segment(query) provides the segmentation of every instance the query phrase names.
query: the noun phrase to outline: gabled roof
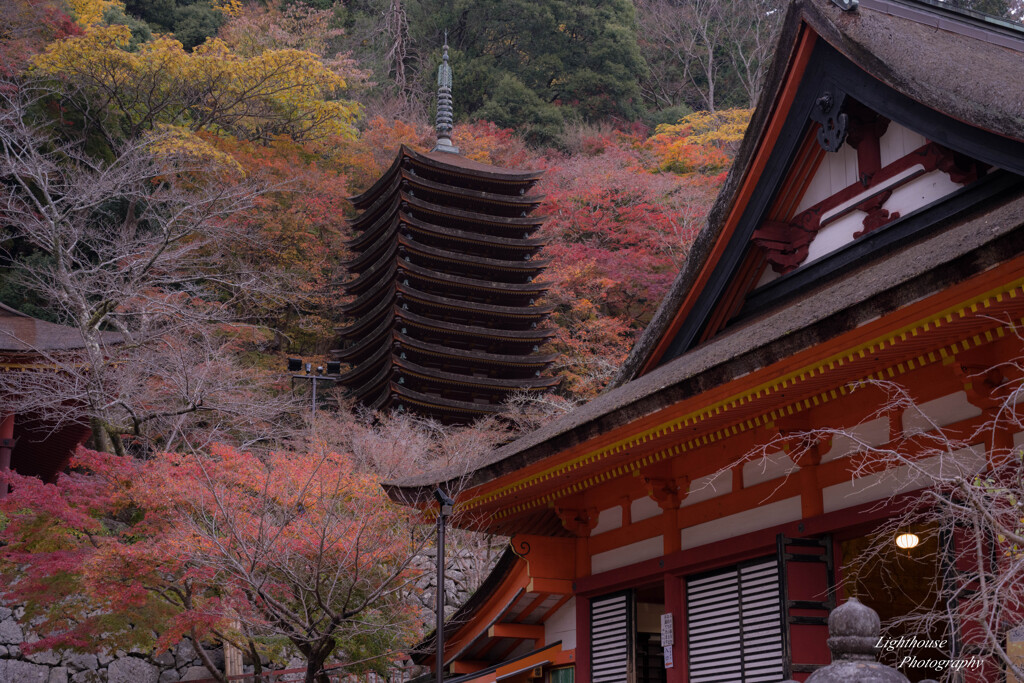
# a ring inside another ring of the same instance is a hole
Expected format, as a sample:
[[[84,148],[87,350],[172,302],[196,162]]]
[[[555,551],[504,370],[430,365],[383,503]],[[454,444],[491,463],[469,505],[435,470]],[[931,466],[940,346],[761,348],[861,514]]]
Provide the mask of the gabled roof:
[[[548,467],[548,458],[593,444],[613,444],[636,424],[650,426],[656,413],[745,377],[829,340],[869,326],[869,322],[957,285],[1017,256],[1024,248],[1024,39],[1010,29],[949,17],[940,7],[896,0],[862,0],[858,9],[845,12],[829,0],[796,0],[785,18],[776,59],[738,157],[690,257],[649,327],[633,351],[614,389],[560,419],[489,453],[468,468],[436,472],[384,485],[391,498],[413,504],[427,499],[437,484],[466,491],[528,468]],[[870,234],[875,250],[871,260],[857,261],[858,245],[837,253],[830,277],[793,291],[785,306],[770,307],[697,346],[686,343],[665,353],[699,304],[714,305],[729,280],[753,229],[778,190],[808,128],[808,118],[822,85],[845,88],[862,103],[894,121],[919,125],[927,138],[1001,169],[942,202],[917,211],[899,224],[926,231],[929,239],[908,239],[902,228]]]
[[[1024,31],[1012,25],[948,10],[941,3],[917,0],[863,0],[850,12],[827,0],[794,0],[783,23],[777,53],[737,158],[686,263],[612,384],[617,387],[692,348],[695,333],[733,275],[743,246],[772,199],[807,127],[808,113],[822,87],[838,87],[894,121],[912,123],[929,139],[1003,169],[1024,173]]]

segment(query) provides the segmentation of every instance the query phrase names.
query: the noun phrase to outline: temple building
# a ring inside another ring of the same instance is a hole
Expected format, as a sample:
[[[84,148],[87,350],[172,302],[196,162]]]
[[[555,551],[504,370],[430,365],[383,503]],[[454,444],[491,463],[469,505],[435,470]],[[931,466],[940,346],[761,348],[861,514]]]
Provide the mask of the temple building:
[[[957,679],[975,683],[1012,680],[996,649],[1023,651],[1020,611],[1002,613],[999,631],[986,640],[979,637],[977,584],[960,584],[960,561],[974,553],[983,570],[1020,560],[1020,550],[958,523],[901,530],[903,503],[925,511],[938,508],[939,494],[1019,462],[1024,430],[1018,392],[1024,379],[1024,29],[928,0],[796,0],[789,5],[761,97],[728,178],[671,289],[609,392],[473,462],[384,484],[392,499],[437,515],[436,489],[456,500],[450,524],[511,537],[506,553],[475,595],[446,622],[440,660],[430,637],[415,656],[421,664],[443,670],[447,683],[775,683],[804,680],[830,660],[826,624],[829,611],[853,595],[874,609],[899,637],[902,617],[919,607],[934,608],[940,591],[948,628],[930,645],[883,656],[911,655],[935,662],[981,661]],[[903,665],[909,681],[947,680],[948,671]],[[888,550],[858,563],[877,542]],[[921,544],[896,545],[912,532]]]
[[[0,471],[10,468],[23,475],[39,477],[51,483],[67,465],[76,448],[87,440],[91,433],[88,425],[78,421],[71,421],[60,424],[36,411],[17,407],[23,402],[19,396],[7,394],[0,408]],[[0,303],[0,373],[20,375],[24,373],[59,373],[60,363],[77,363],[85,344],[78,329],[34,318]],[[122,338],[116,332],[104,332],[101,337],[105,344],[118,344]],[[0,498],[7,492],[0,488]],[[18,382],[5,382],[16,387]]]
[[[515,391],[546,392],[560,380],[543,374],[557,356],[541,350],[554,331],[543,324],[553,307],[537,304],[547,285],[536,280],[548,262],[537,257],[545,242],[536,235],[544,218],[532,215],[543,197],[530,191],[541,175],[534,171],[499,168],[467,159],[452,145],[451,76],[446,45],[439,73],[438,142],[433,150],[424,154],[403,146],[388,171],[367,191],[350,199],[360,214],[349,224],[356,235],[347,245],[356,256],[345,264],[352,277],[343,285],[343,292],[354,299],[342,308],[352,323],[338,330],[344,347],[334,352],[337,359],[351,366],[338,380],[359,402],[375,410],[407,410],[448,423],[464,423],[501,410],[504,400]]]

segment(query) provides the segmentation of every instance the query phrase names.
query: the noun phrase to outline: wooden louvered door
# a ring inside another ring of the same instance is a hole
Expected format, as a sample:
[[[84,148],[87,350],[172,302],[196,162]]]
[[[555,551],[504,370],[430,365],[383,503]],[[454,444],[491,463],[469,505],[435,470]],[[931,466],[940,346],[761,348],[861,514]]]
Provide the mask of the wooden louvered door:
[[[632,681],[633,639],[633,595],[631,590],[595,598],[590,601],[590,613],[591,679],[592,683],[627,683]]]
[[[686,594],[689,682],[694,683],[774,683],[785,679],[784,645],[779,563],[775,556],[748,562],[725,569],[686,579]]]

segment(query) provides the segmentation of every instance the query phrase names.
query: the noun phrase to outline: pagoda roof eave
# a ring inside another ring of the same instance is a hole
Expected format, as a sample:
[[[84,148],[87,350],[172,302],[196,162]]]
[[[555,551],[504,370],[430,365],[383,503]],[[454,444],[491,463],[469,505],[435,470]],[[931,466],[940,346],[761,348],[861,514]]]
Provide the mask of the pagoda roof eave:
[[[390,391],[405,400],[415,403],[426,409],[440,411],[446,413],[454,413],[460,416],[465,417],[492,415],[500,412],[504,409],[502,405],[472,403],[423,394],[393,382],[390,386]]]
[[[414,239],[399,236],[398,243],[412,251],[419,252],[424,255],[459,263],[470,265],[481,265],[503,270],[526,271],[534,271],[538,273],[550,264],[551,259],[511,260],[499,259],[476,256],[441,249],[422,244]]]
[[[507,217],[468,211],[429,202],[402,192],[400,196],[402,201],[419,210],[436,215],[455,218],[467,222],[483,224],[509,229],[528,229],[532,231],[539,229],[548,217],[544,216]]]
[[[381,281],[378,285],[347,304],[343,304],[338,308],[347,315],[355,316],[366,310],[368,306],[375,306],[379,305],[378,297],[385,297],[392,296],[394,292],[395,283],[387,281]],[[392,287],[392,292],[387,294],[383,293],[388,287]]]
[[[349,197],[349,201],[358,209],[373,201],[398,173],[406,159],[423,166],[456,175],[489,180],[500,183],[529,184],[536,181],[542,175],[542,171],[516,170],[503,169],[467,159],[457,155],[448,155],[449,159],[439,158],[436,153],[421,154],[403,144],[391,165],[373,185],[362,193]]]
[[[337,378],[339,383],[346,385],[352,384],[358,379],[369,374],[383,361],[391,354],[391,348],[387,345],[382,345],[377,351],[360,364],[353,367],[347,372],[342,374]],[[332,350],[332,354],[336,355],[339,350]]]
[[[556,332],[554,328],[541,328],[525,330],[506,330],[444,322],[432,319],[428,317],[415,314],[410,311],[396,308],[394,315],[399,318],[425,326],[444,331],[465,334],[470,336],[527,342],[534,342],[539,344],[555,336]]]
[[[547,377],[520,379],[507,379],[469,376],[427,368],[405,359],[395,359],[394,365],[406,370],[411,374],[417,374],[429,379],[444,383],[449,383],[512,391],[517,390],[544,390],[558,385],[561,381],[561,377]]]
[[[394,338],[399,344],[413,350],[444,357],[461,359],[497,365],[543,369],[558,358],[558,354],[549,354],[533,353],[525,355],[496,354],[484,352],[450,348],[442,345],[419,341],[399,332],[393,332]]]
[[[396,287],[399,294],[404,295],[412,299],[439,306],[451,308],[471,313],[481,313],[491,315],[540,320],[551,313],[556,307],[552,305],[535,305],[522,307],[506,306],[465,301],[422,292],[409,285],[397,284]]]
[[[355,279],[341,284],[347,294],[358,294],[369,289],[381,278],[390,278],[394,273],[391,266],[419,278],[479,291],[489,291],[512,295],[539,295],[551,288],[545,282],[513,283],[462,277],[423,267],[397,257],[395,253],[386,253],[380,260]]]
[[[547,240],[540,238],[515,238],[501,237],[480,233],[476,233],[442,226],[421,221],[401,212],[399,220],[414,230],[453,240],[501,248],[529,250],[535,251],[546,245]]]
[[[428,180],[420,176],[412,174],[403,168],[401,172],[401,178],[407,181],[412,186],[435,192],[454,195],[461,197],[505,206],[526,207],[537,207],[544,201],[544,195],[539,194],[509,195],[469,189],[453,185],[449,185]]]

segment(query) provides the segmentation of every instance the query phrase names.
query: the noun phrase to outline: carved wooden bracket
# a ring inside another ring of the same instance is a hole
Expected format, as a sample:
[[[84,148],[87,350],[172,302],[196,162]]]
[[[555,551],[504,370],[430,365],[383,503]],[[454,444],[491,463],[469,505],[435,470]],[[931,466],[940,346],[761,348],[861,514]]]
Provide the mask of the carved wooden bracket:
[[[816,466],[820,464],[822,456],[830,450],[832,445],[832,434],[825,434],[798,432],[791,433],[781,430],[778,433],[782,440],[782,449],[794,463],[799,467]]]
[[[1002,397],[999,393],[998,389],[1007,383],[1007,378],[1001,369],[982,366],[970,366],[959,363],[952,363],[952,370],[962,384],[965,392],[970,403],[982,409],[994,408],[1002,402]]]
[[[564,508],[556,506],[555,511],[564,527],[574,535],[580,537],[587,536],[596,527],[598,519],[598,510],[595,508]]]
[[[646,476],[641,478],[649,497],[656,501],[663,510],[677,509],[688,494],[690,482],[688,477],[684,476],[676,478],[659,478]]]

